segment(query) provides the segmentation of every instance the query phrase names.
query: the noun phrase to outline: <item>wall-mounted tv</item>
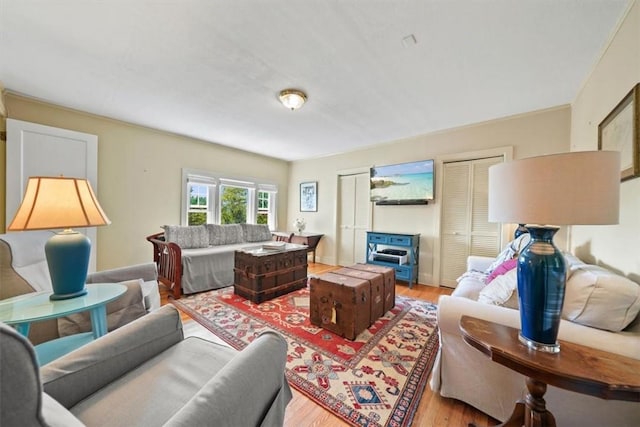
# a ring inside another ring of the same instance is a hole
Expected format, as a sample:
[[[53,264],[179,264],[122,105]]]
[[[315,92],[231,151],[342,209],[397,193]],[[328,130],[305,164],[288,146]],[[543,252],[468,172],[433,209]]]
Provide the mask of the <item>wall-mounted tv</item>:
[[[434,160],[423,160],[412,162],[382,166],[375,166],[370,169],[370,200],[378,205],[402,205],[425,204],[434,199]]]

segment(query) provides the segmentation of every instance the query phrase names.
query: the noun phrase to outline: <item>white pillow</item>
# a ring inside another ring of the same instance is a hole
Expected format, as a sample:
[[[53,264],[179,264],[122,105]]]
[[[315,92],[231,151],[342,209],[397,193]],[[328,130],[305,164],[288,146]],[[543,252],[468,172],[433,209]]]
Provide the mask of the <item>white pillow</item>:
[[[514,268],[506,273],[496,277],[479,292],[478,302],[482,303],[509,307],[514,308],[518,308],[517,297],[517,268]],[[515,307],[512,306],[515,302]]]
[[[513,258],[519,254],[526,246],[530,240],[530,236],[528,232],[511,241],[506,246],[502,251],[496,258],[494,262],[485,270],[484,274],[491,274],[492,271],[506,261]]]
[[[640,285],[624,277],[597,266],[585,264],[581,266],[572,268],[573,272],[567,282],[562,317],[568,320],[591,327],[617,332],[622,330],[630,324],[637,316],[640,311]]]

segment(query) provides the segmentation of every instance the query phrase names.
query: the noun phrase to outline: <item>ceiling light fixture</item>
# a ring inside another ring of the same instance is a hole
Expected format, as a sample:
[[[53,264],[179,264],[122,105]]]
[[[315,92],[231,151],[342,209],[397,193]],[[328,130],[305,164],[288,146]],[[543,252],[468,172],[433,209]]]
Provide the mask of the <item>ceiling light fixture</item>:
[[[301,107],[306,102],[307,96],[304,92],[294,89],[286,89],[281,91],[279,95],[279,99],[283,105],[287,108],[291,109],[292,111],[297,109]]]

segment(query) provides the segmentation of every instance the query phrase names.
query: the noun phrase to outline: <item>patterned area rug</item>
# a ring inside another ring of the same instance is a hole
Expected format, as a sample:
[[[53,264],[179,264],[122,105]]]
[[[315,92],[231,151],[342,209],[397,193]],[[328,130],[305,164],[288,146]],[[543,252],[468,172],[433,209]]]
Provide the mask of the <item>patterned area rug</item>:
[[[287,379],[292,386],[351,425],[358,426],[410,426],[433,364],[438,345],[436,321],[436,305],[400,296],[396,296],[396,307],[359,335],[355,341],[350,341],[309,323],[309,289],[305,288],[257,305],[233,293],[233,287],[184,297],[172,303],[233,347],[240,350],[263,331],[271,329],[280,332],[288,341]]]

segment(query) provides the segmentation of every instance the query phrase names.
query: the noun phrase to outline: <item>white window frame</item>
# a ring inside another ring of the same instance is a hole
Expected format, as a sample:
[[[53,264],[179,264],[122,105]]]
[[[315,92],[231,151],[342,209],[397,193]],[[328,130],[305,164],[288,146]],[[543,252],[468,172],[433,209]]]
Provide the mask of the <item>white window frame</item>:
[[[268,225],[271,230],[276,230],[277,224],[277,195],[278,189],[276,184],[246,177],[230,177],[222,174],[206,171],[182,168],[182,188],[181,225],[187,225],[188,221],[189,203],[189,184],[193,183],[206,185],[209,186],[209,206],[207,212],[207,223],[219,224],[221,216],[221,195],[224,187],[227,186],[246,188],[249,192],[247,200],[247,223],[256,223],[258,211],[258,191],[262,191],[270,193],[269,209],[268,216]]]

